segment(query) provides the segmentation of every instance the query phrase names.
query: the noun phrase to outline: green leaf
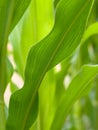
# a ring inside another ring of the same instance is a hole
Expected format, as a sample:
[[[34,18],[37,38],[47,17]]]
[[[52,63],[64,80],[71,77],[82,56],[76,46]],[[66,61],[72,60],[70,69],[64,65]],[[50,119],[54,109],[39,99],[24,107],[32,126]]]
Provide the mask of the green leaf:
[[[26,9],[28,5],[31,0],[26,0],[24,3],[24,0],[9,0],[11,1],[7,0],[0,0],[0,128],[1,130],[5,130],[5,117],[4,102],[4,98],[3,100],[4,95],[3,95],[4,93],[7,81],[6,80],[6,68],[7,70],[6,63],[6,48],[8,40],[8,36],[9,34],[12,30],[23,14],[25,9]]]
[[[3,95],[4,93],[7,81],[6,80],[6,74],[7,70],[5,69],[7,69],[6,62],[6,48],[8,40],[8,38],[9,34],[12,30],[23,14],[25,9],[26,9],[28,5],[31,0],[25,1],[24,3],[24,0],[9,0],[11,1],[7,0],[0,0],[0,118],[1,116],[0,121],[0,128],[1,130],[5,130],[5,117],[4,102],[4,98],[3,100],[4,95]]]
[[[37,130],[44,129],[46,130],[50,129],[51,123],[52,125],[52,119],[53,121],[55,111],[58,106],[59,103],[62,97],[65,93],[64,83],[63,82],[68,69],[69,65],[68,61],[64,61],[63,63],[60,63],[61,67],[61,71],[59,72],[55,72],[54,69],[52,69],[49,71],[48,72],[45,76],[43,80],[39,89],[39,113],[36,125],[40,125],[40,129]],[[34,130],[33,128],[30,130]],[[38,128],[34,129],[36,130]]]
[[[74,52],[76,48],[79,44],[83,35],[90,11],[92,6],[93,0],[86,0],[88,1],[82,0],[74,0],[76,1],[68,0],[61,0],[57,8],[55,22],[53,29],[48,36],[41,41],[34,45],[31,49],[28,56],[25,72],[25,81],[23,89],[20,90],[14,93],[11,98],[10,103],[9,111],[9,115],[7,123],[7,130],[12,130],[10,129],[17,130],[15,129],[22,130],[28,130],[34,121],[35,121],[37,113],[38,104],[35,100],[37,96],[38,89],[44,76],[47,71],[65,58],[68,58]],[[36,107],[35,105],[36,102]]]
[[[1,16],[0,21],[1,24],[0,29],[0,42],[1,40],[0,45],[0,50],[2,46],[2,41],[3,43],[7,42],[7,40],[10,30],[12,30],[18,21],[19,21],[23,14],[25,10],[28,6],[31,0],[27,0],[25,3],[24,0],[15,0],[17,1],[13,0],[11,0],[9,3],[9,0],[3,1],[5,0],[1,0],[0,3],[0,18]]]
[[[0,3],[0,25],[1,23],[0,28],[0,85],[1,83],[0,87],[3,87],[4,88],[6,84],[2,81],[4,81],[6,76],[5,75],[6,66],[5,64],[6,60],[5,62],[6,58],[6,45],[8,41],[8,36],[12,29],[20,19],[22,16],[25,10],[28,6],[31,0],[27,0],[27,2],[24,2],[24,0],[20,1],[21,0],[10,0],[10,3],[9,0],[3,1],[5,0],[1,0]],[[2,91],[4,91],[3,89]]]
[[[83,66],[78,74],[74,77],[69,86],[66,92],[66,94],[62,99],[61,103],[60,103],[58,108],[57,108],[53,122],[51,128],[51,130],[60,130],[62,127],[65,121],[65,119],[70,109],[77,99],[78,99],[82,96],[84,95],[84,91],[86,90],[87,92],[87,88],[85,87],[89,87],[92,88],[89,86],[88,85],[92,80],[98,73],[98,65],[86,65],[84,66]],[[89,89],[88,90],[89,92]]]
[[[23,0],[19,1],[21,0],[12,0],[14,4],[13,17],[12,18],[13,20],[11,25],[10,30],[12,30],[20,19],[23,15],[25,11],[29,5],[31,1],[32,0],[25,0],[27,1]],[[8,2],[10,3],[9,0]]]
[[[16,67],[17,71],[22,75],[23,78],[23,70],[24,70],[27,57],[27,55],[31,46],[36,42],[38,41],[47,35],[52,27],[53,23],[53,15],[52,2],[51,0],[47,0],[45,3],[44,0],[36,0],[31,2],[30,5],[24,14],[22,18],[10,35],[9,38],[9,40],[12,44],[13,48],[14,58],[17,68]],[[43,9],[43,5],[45,6]]]
[[[4,107],[5,107],[4,103],[4,99],[3,97],[5,96],[3,96],[5,89],[7,81],[6,80],[6,46],[7,42],[11,23],[13,13],[13,9],[14,1],[12,0],[10,0],[10,3],[9,0],[3,1],[5,0],[1,0],[0,3],[0,129],[5,130],[5,121],[6,123],[5,111]]]
[[[89,38],[93,35],[98,34],[98,22],[91,24],[85,32],[82,40],[81,43],[82,44]]]
[[[4,92],[4,89],[6,85],[6,82],[3,82],[7,79],[5,79],[6,75],[6,46],[7,40],[9,33],[11,23],[13,12],[13,4],[14,6],[13,0],[10,1],[10,2],[7,0],[6,1],[6,2],[2,0],[0,2],[0,88],[1,90],[2,88],[1,93]]]
[[[54,74],[53,69],[49,71],[45,76],[39,90],[39,110],[38,123],[40,123],[40,128],[42,129],[46,129],[50,128],[51,124],[52,121],[54,116],[55,110],[55,100],[54,96],[55,98],[55,93],[56,85],[55,78]]]

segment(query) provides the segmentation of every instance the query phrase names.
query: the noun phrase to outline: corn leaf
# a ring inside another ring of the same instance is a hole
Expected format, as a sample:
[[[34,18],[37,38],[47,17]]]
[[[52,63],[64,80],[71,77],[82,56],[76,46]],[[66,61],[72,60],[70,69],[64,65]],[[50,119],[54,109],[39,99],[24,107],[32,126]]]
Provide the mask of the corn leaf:
[[[17,68],[16,68],[19,73],[23,78],[23,72],[25,65],[27,57],[28,52],[31,46],[35,43],[40,40],[47,35],[52,27],[53,23],[52,21],[53,17],[52,1],[50,0],[45,1],[43,0],[42,0],[31,1],[30,5],[24,14],[22,18],[16,26],[14,30],[12,32],[9,37],[9,40],[12,44],[14,52],[14,59],[17,66]],[[43,9],[43,3],[45,7]]]
[[[24,0],[20,1],[21,0],[11,0],[10,2],[7,0],[6,1],[2,0],[0,2],[0,24],[1,22],[0,29],[0,78],[1,76],[0,81],[0,85],[1,83],[0,87],[4,86],[2,91],[4,91],[4,87],[7,85],[4,83],[3,83],[5,79],[6,75],[5,77],[6,63],[5,59],[6,55],[6,45],[8,41],[8,38],[9,34],[16,24],[20,19],[22,16],[25,10],[28,6],[31,0],[27,0],[27,2],[24,2]]]
[[[31,1],[32,0],[20,0],[22,1],[18,0],[12,0],[14,4],[13,17],[12,18],[13,20],[11,24],[10,31],[13,29],[22,16],[29,5]],[[9,0],[8,2],[10,3]]]
[[[98,34],[98,22],[91,24],[85,32],[83,38],[81,42],[82,45],[87,39],[96,34]]]
[[[58,109],[56,111],[55,115],[51,128],[51,130],[60,130],[62,127],[64,123],[66,117],[70,109],[77,99],[78,99],[82,96],[84,95],[84,91],[86,90],[87,92],[87,88],[86,88],[87,86],[98,73],[98,65],[87,65],[83,66],[78,74],[74,77],[69,86],[66,92],[66,94],[63,98],[60,104],[59,105]],[[56,120],[56,124],[55,122]]]
[[[9,77],[5,77],[7,76],[6,73],[7,66],[6,63],[6,47],[8,40],[8,36],[11,31],[19,20],[23,14],[25,9],[26,9],[29,3],[27,2],[29,1],[26,2],[18,0],[0,0],[0,129],[2,130],[6,129],[4,128],[5,126],[5,120],[4,107],[4,103],[3,96],[5,89],[7,81]]]
[[[4,93],[5,88],[6,84],[7,83],[3,81],[7,80],[5,79],[6,75],[6,46],[7,40],[9,33],[10,26],[11,24],[13,8],[13,1],[9,2],[8,0],[6,2],[2,0],[0,2],[0,89],[1,93]],[[11,12],[8,14],[6,13]]]
[[[61,0],[57,8],[55,19],[55,24],[52,30],[49,34],[49,35],[39,42],[32,47],[30,51],[28,56],[27,61],[25,72],[25,81],[23,89],[20,90],[14,93],[11,98],[10,103],[9,111],[9,115],[7,123],[7,130],[12,130],[10,129],[17,130],[28,130],[37,117],[38,109],[38,89],[44,76],[47,71],[65,58],[68,58],[74,51],[79,44],[81,40],[83,34],[87,23],[88,16],[90,12],[92,6],[93,0],[89,0],[85,1],[86,0],[74,0],[76,1],[68,0]]]

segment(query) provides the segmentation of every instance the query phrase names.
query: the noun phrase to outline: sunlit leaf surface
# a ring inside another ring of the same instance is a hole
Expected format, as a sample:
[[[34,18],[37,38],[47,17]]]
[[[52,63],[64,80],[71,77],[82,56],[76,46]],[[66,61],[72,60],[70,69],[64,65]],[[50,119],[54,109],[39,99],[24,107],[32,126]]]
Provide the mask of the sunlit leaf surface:
[[[57,64],[61,61],[66,58],[66,59],[73,54],[73,53],[79,44],[83,35],[87,22],[90,11],[92,6],[93,0],[86,0],[88,1],[82,0],[74,0],[76,1],[68,0],[61,0],[57,7],[55,18],[55,23],[53,28],[49,35],[44,38],[44,39],[34,45],[30,50],[27,60],[27,62],[25,70],[25,78],[24,87],[20,90],[14,93],[11,98],[9,111],[9,115],[7,123],[7,130],[12,130],[10,129],[17,130],[15,129],[22,130],[28,130],[37,117],[38,109],[38,89],[41,83],[41,82],[45,75],[48,70]]]

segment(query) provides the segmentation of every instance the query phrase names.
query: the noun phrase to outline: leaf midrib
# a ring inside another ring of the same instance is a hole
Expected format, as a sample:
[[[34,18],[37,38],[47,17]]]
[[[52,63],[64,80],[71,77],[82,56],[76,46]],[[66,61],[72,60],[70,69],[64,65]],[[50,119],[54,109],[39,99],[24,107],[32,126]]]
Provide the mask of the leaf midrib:
[[[50,59],[45,68],[41,76],[40,77],[39,81],[38,82],[38,83],[35,88],[36,88],[33,94],[29,105],[28,104],[28,109],[26,110],[28,110],[26,114],[25,115],[23,122],[23,126],[21,130],[25,130],[26,122],[28,118],[27,118],[30,112],[31,107],[33,103],[34,99],[35,96],[39,86],[40,86],[40,84],[45,74],[49,67],[57,52],[62,43],[62,42],[67,34],[70,30],[71,28],[74,24],[85,8],[89,2],[89,0],[88,0],[83,7],[84,8],[80,8],[82,9],[78,12],[80,13],[77,13],[76,17],[73,21],[71,25],[69,26],[67,30],[64,34],[64,35],[60,41],[57,47],[53,53],[53,54]]]

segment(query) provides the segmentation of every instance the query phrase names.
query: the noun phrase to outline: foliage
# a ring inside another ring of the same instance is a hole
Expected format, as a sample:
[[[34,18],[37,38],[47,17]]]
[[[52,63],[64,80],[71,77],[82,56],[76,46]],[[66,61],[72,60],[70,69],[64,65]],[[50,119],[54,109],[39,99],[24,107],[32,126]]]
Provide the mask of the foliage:
[[[98,126],[97,122],[98,118],[96,115],[98,115],[98,80],[97,82],[98,67],[97,63],[98,61],[97,54],[98,56],[97,46],[98,40],[96,36],[98,32],[98,22],[97,24],[98,12],[97,10],[98,6],[98,1],[96,0],[54,0],[54,2],[51,0],[25,0],[17,1],[11,0],[10,2],[7,0],[1,0],[0,3],[0,47],[0,118],[0,130],[57,130],[86,130],[88,129],[97,130]],[[4,93],[10,83],[11,95],[12,93],[9,104],[9,107],[6,107],[6,103],[4,101]],[[21,77],[23,81],[23,85],[21,89],[16,85],[12,79],[15,72]],[[6,49],[9,44],[12,48],[12,50]],[[5,112],[5,108],[7,109],[8,117]],[[11,55],[14,58],[11,61]],[[89,90],[93,87],[92,91]],[[87,111],[87,106],[89,108]],[[95,102],[95,106],[93,105]]]

